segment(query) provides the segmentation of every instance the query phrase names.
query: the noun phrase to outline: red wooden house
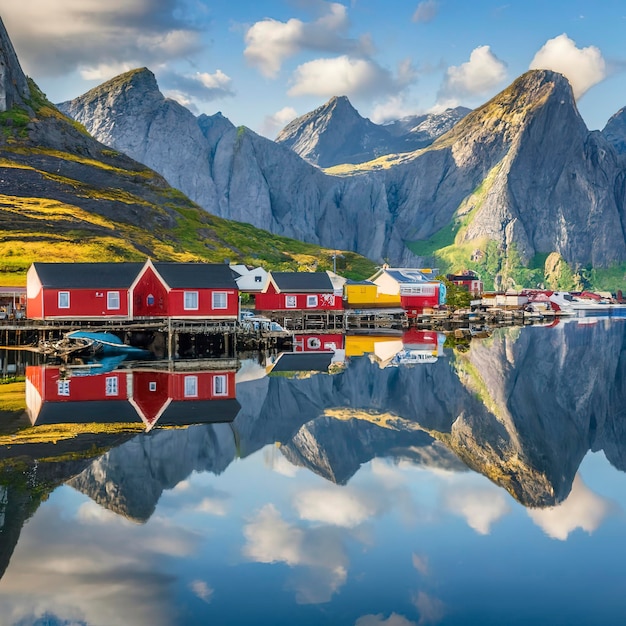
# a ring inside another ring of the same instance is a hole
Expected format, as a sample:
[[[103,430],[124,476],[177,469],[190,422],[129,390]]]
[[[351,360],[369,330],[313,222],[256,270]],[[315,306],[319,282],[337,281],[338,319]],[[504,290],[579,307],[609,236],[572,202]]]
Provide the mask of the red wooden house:
[[[259,311],[287,311],[292,310],[321,311],[343,310],[343,301],[341,295],[336,295],[332,281],[326,272],[270,272],[266,285],[262,292],[255,295],[255,309]]]
[[[239,307],[239,294],[232,270],[225,264],[154,262],[147,260],[131,287],[131,313],[133,318],[157,317],[211,319],[237,319]]]
[[[128,370],[120,369],[98,375],[68,376],[57,366],[28,366],[26,370],[26,405],[31,422],[36,425],[66,423],[144,423],[148,431],[156,425],[183,425],[232,421],[239,411],[240,405],[236,399],[234,370],[189,371],[185,372]]]
[[[447,279],[454,284],[465,289],[473,296],[481,297],[483,290],[483,283],[475,272],[471,270],[466,270],[459,275],[450,274],[446,275]]]
[[[129,289],[142,267],[143,263],[33,263],[27,272],[27,317],[31,319],[99,319],[103,318],[128,319],[130,315]]]
[[[129,383],[129,373],[123,370],[118,370],[95,376],[69,376],[58,366],[27,366],[26,371],[26,406],[31,423],[35,425],[65,423],[131,423],[142,421],[128,401],[128,392],[132,387]]]
[[[238,289],[231,270],[227,264],[147,262],[142,263],[34,263],[27,273],[27,317],[34,319],[109,319],[162,318],[237,319],[239,306]]]

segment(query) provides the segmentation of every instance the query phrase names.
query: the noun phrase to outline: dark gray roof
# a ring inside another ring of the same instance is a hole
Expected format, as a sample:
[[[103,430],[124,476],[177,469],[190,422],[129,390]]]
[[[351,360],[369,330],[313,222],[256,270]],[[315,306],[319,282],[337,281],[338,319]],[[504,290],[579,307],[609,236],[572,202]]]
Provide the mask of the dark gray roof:
[[[79,401],[75,402],[61,401],[45,401],[36,419],[36,425],[69,424],[108,423],[142,423],[133,406],[127,400],[103,400],[101,401]]]
[[[271,272],[271,276],[280,291],[283,292],[313,293],[334,292],[334,287],[327,273],[323,272]]]
[[[164,426],[202,424],[232,422],[235,418],[241,408],[239,401],[234,398],[232,399],[206,400],[188,401],[172,401],[157,421],[155,427]]]
[[[314,371],[327,372],[335,352],[329,351],[320,352],[300,353],[281,353],[278,357],[273,366],[271,372],[308,371]]]
[[[237,289],[237,285],[234,278],[233,272],[228,264],[189,263],[158,262],[153,263],[157,271],[171,288],[198,288]]]
[[[129,288],[142,268],[144,263],[130,262],[108,263],[37,263],[33,264],[43,286],[53,288],[102,289]]]
[[[364,285],[373,286],[376,284],[371,281],[367,280],[363,280],[359,281],[351,279],[347,279],[345,284],[352,285]]]

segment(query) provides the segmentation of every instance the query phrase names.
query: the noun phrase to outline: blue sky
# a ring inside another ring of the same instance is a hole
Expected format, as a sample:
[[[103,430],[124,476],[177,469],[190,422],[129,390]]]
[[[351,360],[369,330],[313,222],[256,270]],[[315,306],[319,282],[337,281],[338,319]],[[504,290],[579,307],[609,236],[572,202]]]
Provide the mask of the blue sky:
[[[379,123],[409,114],[440,110],[458,104],[479,106],[532,66],[564,72],[572,83],[582,115],[590,129],[601,129],[610,116],[626,105],[626,45],[626,2],[614,0],[530,0],[521,1],[492,0],[346,0],[334,2],[323,0],[214,1],[199,0],[0,0],[0,13],[24,68],[54,103],[70,99],[124,71],[144,65],[154,71],[162,91],[200,114],[220,111],[236,125],[245,125],[271,138],[290,120],[321,105],[334,95],[347,95],[361,114]]]

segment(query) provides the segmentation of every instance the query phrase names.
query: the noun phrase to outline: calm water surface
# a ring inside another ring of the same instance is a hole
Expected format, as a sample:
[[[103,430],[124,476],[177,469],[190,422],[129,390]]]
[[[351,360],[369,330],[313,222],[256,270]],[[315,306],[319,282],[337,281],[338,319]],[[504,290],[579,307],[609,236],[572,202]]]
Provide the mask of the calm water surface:
[[[463,351],[445,348],[434,363],[382,367],[386,362],[371,354],[350,357],[345,368],[334,374],[269,375],[253,361],[243,361],[236,375],[236,400],[217,400],[226,418],[237,401],[234,422],[161,429],[155,415],[185,422],[170,404],[141,408],[150,419],[133,432],[79,430],[73,439],[39,438],[21,441],[19,431],[30,423],[20,413],[19,399],[3,395],[2,434],[0,453],[0,625],[97,625],[329,625],[384,626],[549,624],[578,625],[626,623],[626,320],[577,320],[552,326],[500,330]],[[38,403],[33,369],[28,387],[31,417],[64,413],[76,422],[78,412],[103,415],[102,402]],[[195,408],[179,403],[196,422],[208,404],[198,401]],[[109,414],[121,416],[123,402],[111,400]],[[139,393],[137,380],[125,392]]]

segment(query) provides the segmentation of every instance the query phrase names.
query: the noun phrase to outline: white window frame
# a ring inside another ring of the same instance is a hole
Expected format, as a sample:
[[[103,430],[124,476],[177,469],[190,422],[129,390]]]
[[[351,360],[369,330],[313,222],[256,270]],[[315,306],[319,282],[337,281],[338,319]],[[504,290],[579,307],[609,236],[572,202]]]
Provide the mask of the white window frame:
[[[157,390],[157,385],[156,381],[150,381],[148,385],[148,388],[150,392],[156,392]]]
[[[184,291],[183,294],[184,301],[183,304],[184,310],[199,310],[199,291]]]
[[[198,377],[194,375],[189,375],[184,377],[184,397],[198,397]]]
[[[120,291],[107,291],[107,310],[120,310]]]
[[[318,296],[316,295],[307,295],[307,308],[314,308],[318,307],[319,301]]]
[[[117,376],[111,376],[105,378],[105,396],[119,396],[119,381]]]
[[[295,295],[285,295],[285,307],[288,308],[297,308],[297,296]]]
[[[70,380],[57,380],[57,392],[58,396],[70,397]]]
[[[212,292],[212,308],[215,310],[224,310],[228,308],[228,292]]]
[[[70,309],[70,291],[58,291],[58,309]]]
[[[223,374],[213,375],[213,395],[218,396],[224,396],[228,394],[228,381],[227,376]]]

